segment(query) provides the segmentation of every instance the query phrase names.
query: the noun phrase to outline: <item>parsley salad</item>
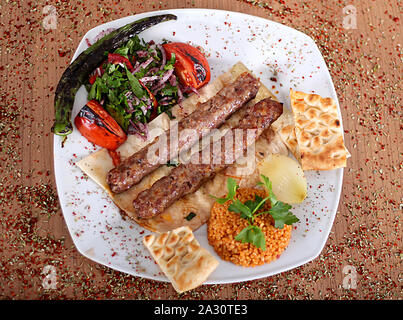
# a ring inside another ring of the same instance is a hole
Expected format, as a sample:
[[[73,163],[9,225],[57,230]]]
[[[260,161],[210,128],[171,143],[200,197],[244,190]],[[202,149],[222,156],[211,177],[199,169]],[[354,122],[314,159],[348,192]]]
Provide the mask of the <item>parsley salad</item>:
[[[76,116],[74,122],[81,134],[89,141],[108,150],[115,150],[126,141],[128,135],[136,134],[146,140],[148,136],[147,124],[163,112],[167,113],[169,117],[173,119],[171,111],[172,106],[179,104],[191,93],[199,94],[197,90],[210,81],[210,68],[206,58],[198,49],[186,43],[165,41],[159,45],[152,41],[146,42],[135,35],[115,49],[106,50],[99,54],[102,60],[98,67],[88,73],[86,87],[89,100]],[[99,51],[102,47],[104,36],[94,44]]]
[[[127,134],[138,134],[142,136],[147,136],[147,129],[146,124],[161,113],[166,112],[170,115],[170,108],[174,105],[181,102],[184,96],[183,88],[180,84],[174,72],[174,67],[176,59],[175,54],[171,54],[169,60],[162,45],[156,44],[152,41],[146,43],[136,35],[124,45],[111,53],[107,53],[106,61],[92,73],[87,86],[88,93],[88,100],[97,100],[103,107],[117,122]]]

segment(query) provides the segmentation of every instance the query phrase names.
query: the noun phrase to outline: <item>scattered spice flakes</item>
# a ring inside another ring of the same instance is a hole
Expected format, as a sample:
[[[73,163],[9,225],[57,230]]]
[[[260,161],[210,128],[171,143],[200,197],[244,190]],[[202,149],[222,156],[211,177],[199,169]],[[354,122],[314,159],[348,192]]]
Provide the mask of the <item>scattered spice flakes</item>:
[[[319,257],[315,260],[295,269],[264,279],[224,285],[205,285],[184,294],[177,294],[169,283],[148,280],[128,275],[89,261],[79,254],[67,234],[54,186],[51,159],[39,154],[49,151],[42,146],[53,142],[46,123],[51,123],[52,117],[42,111],[45,106],[51,106],[56,82],[70,61],[73,50],[86,31],[95,26],[127,15],[169,7],[166,2],[139,3],[126,7],[124,3],[108,1],[94,3],[77,0],[73,2],[53,1],[58,17],[58,30],[45,30],[41,24],[43,8],[33,1],[24,2],[10,1],[2,4],[1,28],[0,75],[3,84],[0,90],[0,195],[1,230],[0,245],[0,297],[15,299],[27,298],[56,299],[76,298],[85,299],[164,299],[168,298],[189,299],[303,299],[400,299],[401,225],[401,180],[402,166],[401,155],[395,146],[401,145],[401,94],[400,90],[402,49],[397,35],[401,27],[401,20],[389,4],[366,2],[364,6],[358,3],[358,29],[346,30],[342,28],[342,8],[351,3],[341,0],[327,4],[309,1],[237,1],[240,8],[250,8],[259,15],[290,26],[306,33],[315,40],[328,66],[334,82],[345,122],[346,143],[352,155],[345,173],[344,185],[338,213],[327,243]],[[42,270],[45,265],[55,266],[57,274],[57,290],[44,289],[41,283],[44,277]],[[342,288],[343,268],[346,264],[355,267],[357,272],[357,290]],[[226,20],[221,27],[231,29],[231,22]],[[198,7],[198,1],[190,1],[189,6]],[[251,40],[256,36],[251,29]],[[218,52],[210,55],[220,57]],[[13,55],[17,47],[19,54]]]
[[[379,20],[379,25],[372,24],[362,26],[363,21],[368,21],[368,17],[358,16],[359,29],[346,31],[342,26],[342,9],[349,4],[345,1],[336,1],[331,7],[311,2],[292,3],[281,1],[273,1],[269,3],[261,1],[242,1],[251,5],[265,9],[271,19],[291,26],[307,34],[313,38],[321,51],[332,75],[339,99],[343,117],[349,118],[345,125],[347,144],[351,138],[353,148],[348,146],[353,155],[349,162],[350,179],[346,178],[344,188],[349,190],[342,195],[340,207],[333,229],[337,231],[337,237],[330,236],[327,245],[318,259],[325,263],[313,262],[286,273],[283,277],[292,279],[294,273],[298,273],[298,278],[294,278],[296,282],[308,284],[300,279],[301,273],[305,274],[307,279],[311,278],[310,266],[314,264],[321,279],[329,279],[329,269],[338,279],[334,287],[318,292],[317,285],[313,288],[305,287],[304,291],[311,293],[316,297],[329,298],[371,299],[378,298],[394,299],[399,296],[398,283],[398,272],[401,254],[400,216],[395,214],[401,210],[401,201],[398,196],[401,185],[401,167],[400,154],[392,147],[403,143],[397,138],[400,131],[401,108],[398,90],[401,79],[401,46],[395,42],[395,24],[400,22],[386,11],[393,23]],[[342,289],[341,269],[348,264],[355,266],[359,272],[358,281],[359,288],[355,291]],[[270,290],[273,286],[269,285],[269,296],[274,294],[274,298],[285,297],[280,291],[289,291],[290,296],[295,296],[287,289]],[[365,175],[361,166],[362,156],[366,157],[365,162]],[[385,54],[394,58],[385,60],[380,57]],[[372,275],[379,269],[383,269],[376,278]],[[368,146],[372,146],[373,154],[367,152]],[[374,9],[375,4],[368,4],[368,8]],[[350,259],[358,256],[359,262]],[[262,291],[259,280],[257,288]],[[357,7],[358,12],[366,8]],[[368,175],[372,168],[374,175]],[[356,171],[357,175],[352,175],[352,170]],[[385,288],[381,280],[385,279]],[[340,230],[340,224],[345,228]]]

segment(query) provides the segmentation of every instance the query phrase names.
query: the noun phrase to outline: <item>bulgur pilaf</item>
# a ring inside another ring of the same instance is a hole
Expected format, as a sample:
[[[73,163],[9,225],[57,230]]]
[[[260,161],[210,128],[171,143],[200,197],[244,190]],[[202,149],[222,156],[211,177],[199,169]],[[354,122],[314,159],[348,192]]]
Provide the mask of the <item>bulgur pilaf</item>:
[[[211,210],[211,214],[207,224],[209,244],[213,246],[218,255],[224,260],[229,261],[235,264],[247,267],[259,266],[277,259],[282,253],[288,245],[291,235],[292,225],[284,225],[283,229],[278,229],[274,227],[274,221],[270,214],[264,214],[256,217],[254,224],[260,227],[266,238],[266,249],[265,251],[249,243],[242,243],[234,239],[248,224],[247,220],[241,218],[239,214],[229,211],[228,208],[232,200],[222,204],[215,202]],[[236,192],[234,199],[238,199],[243,203],[248,200],[253,200],[256,194],[263,198],[267,196],[265,190],[254,188],[239,188]],[[258,212],[262,210],[269,210],[271,205],[267,201]]]

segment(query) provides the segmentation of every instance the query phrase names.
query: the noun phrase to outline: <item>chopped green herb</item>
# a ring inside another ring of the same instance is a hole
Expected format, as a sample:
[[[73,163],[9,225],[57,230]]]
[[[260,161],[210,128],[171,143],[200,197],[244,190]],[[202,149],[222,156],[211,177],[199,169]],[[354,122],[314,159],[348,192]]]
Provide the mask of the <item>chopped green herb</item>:
[[[128,46],[125,47],[119,48],[113,52],[119,54],[125,57],[126,58],[128,58],[129,48]]]
[[[274,204],[270,210],[270,214],[271,214],[275,222],[275,227],[281,229],[284,227],[284,224],[290,225],[294,223],[299,221],[299,219],[290,212],[291,206],[285,203],[279,201]]]
[[[162,65],[162,53],[159,47],[145,41],[136,36],[130,39],[121,47],[114,50],[113,54],[119,54],[130,62],[131,66],[125,63],[105,63],[98,68],[97,72],[102,71],[102,75],[97,74],[94,82],[86,85],[88,96],[88,100],[96,100],[102,104],[106,110],[122,127],[128,134],[139,133],[141,134],[145,132],[138,132],[145,126],[138,126],[139,122],[144,124],[148,123],[151,119],[152,114],[155,109],[154,102],[156,100],[158,104],[156,115],[166,112],[171,119],[172,115],[170,108],[178,102],[178,80],[165,79],[161,86],[158,81],[164,76],[167,71],[174,68],[175,61],[175,55],[172,54],[170,58]],[[105,52],[105,57],[108,57],[109,52]],[[176,77],[174,73],[172,76]]]
[[[176,160],[170,160],[166,165],[169,167],[175,167],[179,166],[180,163]]]
[[[196,215],[194,212],[190,212],[185,218],[188,222],[189,221],[193,219]]]
[[[234,239],[243,243],[250,243],[254,245],[258,248],[260,248],[265,251],[266,249],[266,243],[264,234],[261,229],[257,226],[253,225],[249,225],[240,232]]]
[[[278,201],[272,190],[272,182],[265,176],[261,174],[262,182],[258,183],[267,189],[268,196],[264,199],[257,195],[255,195],[255,199],[246,201],[243,203],[238,199],[233,200],[239,186],[236,183],[232,178],[228,178],[227,183],[228,192],[226,198],[219,198],[212,196],[218,203],[223,204],[232,199],[232,203],[229,205],[228,210],[235,213],[239,213],[241,218],[247,220],[249,225],[240,232],[235,238],[235,240],[245,243],[250,243],[263,250],[266,250],[266,244],[264,234],[260,228],[254,224],[255,218],[263,214],[270,214],[273,218],[275,224],[275,228],[282,229],[285,224],[290,225],[300,220],[290,212],[291,206],[288,204]],[[259,211],[266,201],[270,201],[270,209],[266,211]]]
[[[228,192],[227,197],[223,198],[218,198],[214,196],[211,195],[211,197],[215,199],[218,203],[222,204],[229,200],[232,200],[236,193],[236,191],[238,187],[235,180],[231,178],[228,178],[227,181],[227,186]]]
[[[127,78],[128,78],[133,94],[139,98],[142,98],[145,94],[145,92],[142,87],[138,80],[130,71],[126,69]]]

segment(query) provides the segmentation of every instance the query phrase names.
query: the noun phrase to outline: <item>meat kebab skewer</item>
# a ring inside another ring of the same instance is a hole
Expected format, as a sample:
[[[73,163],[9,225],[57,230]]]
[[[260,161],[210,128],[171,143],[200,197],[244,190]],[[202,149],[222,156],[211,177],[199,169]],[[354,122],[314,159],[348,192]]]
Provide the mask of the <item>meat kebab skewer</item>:
[[[143,191],[136,198],[133,203],[134,208],[138,217],[147,219],[158,215],[165,211],[170,205],[184,196],[193,193],[199,189],[202,184],[211,179],[219,172],[233,163],[246,152],[248,148],[262,133],[266,129],[283,113],[283,104],[267,98],[249,107],[244,118],[239,123],[236,127],[230,130],[220,139],[221,149],[219,162],[215,159],[213,142],[204,149],[194,155],[197,163],[192,162],[185,164],[181,164],[170,172],[170,174],[156,181],[150,188]],[[210,154],[210,160],[208,164],[199,163],[199,159],[204,155],[207,149]],[[233,139],[235,130],[243,130],[242,140]],[[229,149],[225,147],[229,138],[232,139],[233,146]],[[228,152],[234,153],[230,156]]]
[[[166,142],[164,141],[165,147],[162,152],[158,155],[159,159],[164,159],[168,162],[176,157],[181,153],[187,150],[201,138],[209,133],[209,130],[217,128],[223,124],[227,118],[256,96],[259,86],[259,81],[246,71],[238,77],[235,81],[222,89],[213,97],[207,101],[200,104],[194,112],[180,120],[178,124],[178,129],[179,137],[175,143],[170,142],[170,129],[166,133]],[[142,178],[158,168],[162,163],[158,161],[149,161],[148,156],[149,150],[159,143],[158,136],[155,140],[123,161],[120,165],[109,171],[107,177],[107,181],[112,191],[116,193],[120,193],[140,182]],[[175,146],[170,151],[170,149],[171,144]],[[180,134],[188,131],[189,133]]]

